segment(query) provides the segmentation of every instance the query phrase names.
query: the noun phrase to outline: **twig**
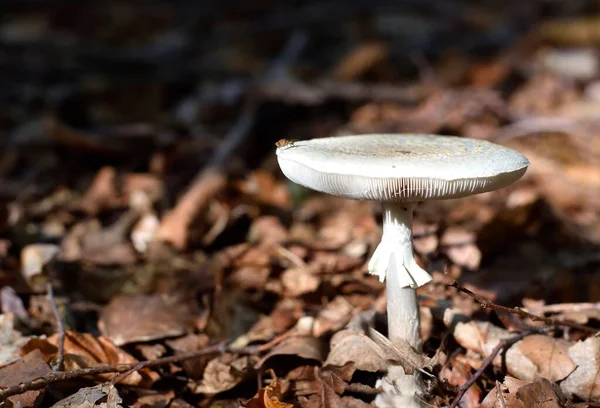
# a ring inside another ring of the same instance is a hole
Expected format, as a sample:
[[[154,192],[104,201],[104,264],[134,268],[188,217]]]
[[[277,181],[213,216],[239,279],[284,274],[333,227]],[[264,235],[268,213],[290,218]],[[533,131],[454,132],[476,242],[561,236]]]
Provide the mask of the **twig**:
[[[462,398],[468,390],[479,378],[490,365],[501,350],[506,350],[514,344],[521,340],[525,337],[534,334],[538,334],[549,330],[549,328],[533,328],[524,331],[514,336],[500,340],[498,344],[493,348],[491,352],[482,363],[481,367],[476,371],[470,379],[458,388],[458,394],[450,406],[450,408],[456,408],[459,404]]]
[[[12,396],[24,393],[28,391],[42,389],[52,384],[86,376],[110,373],[128,373],[148,367],[152,367],[179,362],[195,358],[212,354],[228,352],[228,351],[245,354],[250,352],[244,349],[234,350],[230,350],[224,343],[220,343],[192,352],[151,360],[128,364],[106,365],[59,372],[55,371],[46,376],[42,377],[4,389],[0,391],[0,402],[1,402]]]
[[[587,326],[568,320],[561,320],[548,317],[539,316],[528,312],[518,307],[512,308],[496,304],[464,287],[454,280],[447,285],[453,287],[466,294],[479,303],[482,308],[494,310],[514,314],[524,319],[528,318],[534,321],[542,322],[550,326],[559,326],[568,327],[592,333],[598,332],[597,329]]]
[[[64,360],[64,352],[65,334],[65,330],[63,322],[62,317],[58,309],[54,296],[53,288],[51,283],[47,283],[47,297],[56,321],[57,328],[59,337],[58,340],[58,358],[56,362],[52,367],[54,371],[62,371]]]

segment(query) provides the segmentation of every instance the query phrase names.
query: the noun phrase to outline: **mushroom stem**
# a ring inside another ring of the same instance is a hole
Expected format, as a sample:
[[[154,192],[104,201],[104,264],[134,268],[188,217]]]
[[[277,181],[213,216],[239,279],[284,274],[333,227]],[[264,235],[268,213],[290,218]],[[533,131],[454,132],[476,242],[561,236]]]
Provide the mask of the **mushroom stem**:
[[[421,347],[420,322],[415,289],[431,281],[431,276],[417,264],[413,254],[412,239],[412,220],[415,203],[401,203],[385,202],[383,206],[383,233],[381,241],[369,263],[369,273],[378,275],[381,281],[387,278],[388,337],[393,342],[396,338],[405,340],[418,351]]]
[[[412,239],[412,220],[415,203],[383,203],[383,233],[381,241],[369,263],[369,272],[378,275],[381,281],[386,278],[388,327],[388,337],[391,342],[397,344],[402,340],[407,342],[417,351],[421,351],[420,317],[416,293],[416,288],[427,283],[431,280],[431,276],[417,264],[413,254]],[[385,391],[377,401],[376,406],[383,408],[400,406],[407,407],[420,407],[415,395],[421,393],[421,382],[417,373],[407,374],[401,365],[389,367],[387,376],[377,384]]]

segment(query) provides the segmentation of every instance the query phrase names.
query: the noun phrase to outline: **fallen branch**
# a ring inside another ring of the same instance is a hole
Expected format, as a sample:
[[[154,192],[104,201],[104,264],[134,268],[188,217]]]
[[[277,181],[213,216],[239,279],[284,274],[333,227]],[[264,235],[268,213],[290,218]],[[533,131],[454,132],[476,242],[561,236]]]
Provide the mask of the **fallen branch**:
[[[239,353],[249,353],[248,349],[232,350],[226,347],[224,343],[219,343],[196,351],[172,356],[128,364],[108,365],[104,365],[61,372],[55,371],[45,376],[0,390],[0,402],[1,402],[12,396],[24,393],[28,391],[42,389],[52,384],[62,382],[73,379],[94,375],[110,373],[130,373],[148,367],[154,367],[183,361],[212,354],[224,353],[229,351]]]
[[[495,358],[503,349],[506,350],[516,343],[529,335],[542,333],[551,329],[549,328],[533,328],[524,331],[514,336],[500,340],[498,344],[493,348],[491,352],[482,363],[481,367],[476,371],[470,379],[458,388],[458,394],[450,406],[450,408],[457,408],[461,399],[472,385],[480,378],[483,373],[492,363]]]
[[[496,304],[464,287],[454,280],[447,285],[453,287],[472,298],[479,303],[482,308],[494,310],[514,314],[524,319],[530,319],[533,321],[542,322],[550,326],[557,326],[568,327],[592,333],[598,332],[598,329],[587,326],[568,320],[553,319],[555,318],[541,316],[530,313],[521,308],[517,307],[512,308]]]

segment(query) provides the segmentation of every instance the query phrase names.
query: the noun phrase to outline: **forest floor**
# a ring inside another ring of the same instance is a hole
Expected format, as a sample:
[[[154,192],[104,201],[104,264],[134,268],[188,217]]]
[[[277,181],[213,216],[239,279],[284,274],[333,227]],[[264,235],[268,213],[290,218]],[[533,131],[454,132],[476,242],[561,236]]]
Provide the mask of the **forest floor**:
[[[0,344],[0,400],[8,407],[167,407],[330,408],[374,406],[378,382],[391,364],[368,328],[387,334],[385,284],[367,273],[367,263],[381,237],[381,210],[376,203],[347,200],[311,192],[290,182],[280,173],[275,154],[275,142],[360,133],[436,133],[489,140],[521,151],[532,163],[523,178],[507,188],[462,199],[425,202],[415,209],[414,245],[418,262],[433,275],[433,282],[418,290],[428,387],[422,399],[433,407],[600,407],[600,10],[594,1],[377,2],[299,2],[293,8],[271,0],[222,10],[217,2],[49,1],[5,2],[0,7]]]

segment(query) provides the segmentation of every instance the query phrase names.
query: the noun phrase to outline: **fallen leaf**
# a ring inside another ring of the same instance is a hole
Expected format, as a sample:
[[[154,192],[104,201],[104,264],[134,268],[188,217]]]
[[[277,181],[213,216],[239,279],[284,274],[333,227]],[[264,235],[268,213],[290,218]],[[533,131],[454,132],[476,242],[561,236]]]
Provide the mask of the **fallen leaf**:
[[[561,390],[569,397],[576,396],[585,401],[589,401],[600,402],[600,336],[588,337],[585,341],[579,341],[568,350],[569,356],[578,367],[561,383]]]
[[[381,371],[385,371],[389,364],[383,356],[383,352],[376,343],[363,333],[347,329],[335,333],[331,339],[330,346],[331,350],[324,365],[343,366],[351,362],[357,370],[373,372]]]
[[[255,219],[249,230],[247,238],[248,242],[262,245],[266,247],[284,244],[288,239],[288,230],[283,225],[280,219],[274,216],[262,216]]]
[[[74,394],[55,403],[51,408],[122,408],[122,400],[119,395],[117,390],[113,384],[109,383],[105,383],[92,387],[82,388]]]
[[[319,286],[321,281],[320,278],[308,269],[300,267],[301,268],[290,268],[283,272],[281,276],[281,281],[285,289],[285,295],[291,297],[297,297],[307,293],[315,292]]]
[[[42,353],[38,350],[33,350],[26,354],[22,359],[0,368],[0,388],[10,387],[39,378],[52,373],[51,369],[46,362]],[[33,407],[38,405],[45,391],[43,389],[39,390],[28,391],[22,394],[16,395],[8,398],[8,401],[15,407]]]
[[[64,362],[65,370],[77,369],[105,365],[128,364],[137,363],[138,360],[123,350],[117,347],[108,339],[101,336],[97,338],[91,334],[66,331],[64,346]],[[54,334],[46,339],[34,338],[29,341],[22,347],[21,352],[26,353],[36,349],[41,350],[46,361],[56,361],[58,354],[59,334]],[[130,374],[119,382],[120,384],[144,387],[149,386],[159,378],[157,373],[147,368],[144,368]],[[105,380],[112,380],[115,374],[100,374],[96,377]]]
[[[530,360],[537,368],[537,375],[548,379],[553,382],[559,381],[565,378],[577,367],[568,354],[568,350],[571,345],[570,342],[559,339],[555,339],[545,335],[532,335],[524,338],[518,345],[520,350],[526,358]]]
[[[451,368],[444,368],[440,374],[442,380],[446,380],[451,384],[457,386],[461,386],[469,380],[473,374],[470,367],[456,359],[453,359]],[[460,406],[465,408],[478,407],[480,406],[481,393],[482,393],[481,389],[477,384],[473,384],[462,397]]]
[[[209,395],[214,395],[229,390],[233,388],[245,380],[249,379],[255,371],[252,368],[252,358],[248,356],[237,357],[231,354],[224,354],[209,361],[204,372],[202,380],[199,384],[191,386],[194,393],[201,393]]]
[[[481,252],[475,243],[476,238],[474,233],[468,231],[462,228],[456,227],[450,227],[445,230],[441,238],[441,245],[442,249],[454,264],[468,268],[470,270],[477,270],[480,264],[482,256]]]
[[[260,389],[257,395],[248,401],[243,407],[250,408],[295,408],[292,404],[285,403],[281,401],[282,397],[281,388],[279,383],[276,378],[272,383],[265,387]]]
[[[364,408],[371,407],[371,405],[359,399],[348,396],[341,396],[345,391],[354,372],[353,365],[349,364],[343,367],[326,367],[322,369],[318,367],[307,366],[299,367],[289,372],[286,378],[293,383],[291,387],[299,403],[300,407],[307,408],[319,408],[323,407],[334,408]]]
[[[196,334],[189,334],[178,339],[168,340],[165,342],[169,347],[175,351],[175,354],[187,353],[200,350],[209,344],[209,337],[203,334],[198,335]],[[204,357],[199,357],[194,359],[189,359],[181,362],[182,367],[191,378],[198,378],[203,374],[207,359]]]
[[[283,356],[292,356],[300,359],[321,362],[324,358],[324,348],[321,340],[312,336],[291,336],[277,345],[256,364],[255,368],[259,370],[273,365],[274,360]]]
[[[169,407],[171,402],[175,397],[175,392],[171,390],[164,392],[154,392],[144,395],[140,396],[137,400],[132,406],[132,408],[165,408]]]
[[[354,309],[351,303],[342,296],[337,296],[324,307],[317,315],[315,321],[313,334],[317,337],[320,337],[327,333],[337,331],[346,325],[352,317]]]
[[[516,394],[518,399],[523,402],[526,407],[555,408],[559,408],[564,407],[567,401],[562,394],[559,386],[551,382],[547,378],[542,378],[534,382],[523,386],[518,389]]]
[[[510,375],[519,379],[531,382],[539,378],[542,374],[560,376],[572,369],[569,359],[559,353],[558,348],[564,348],[567,343],[558,342],[547,336],[542,336],[549,338],[543,340],[539,337],[524,348],[532,356],[533,361],[521,351],[520,347],[524,340],[519,341],[510,347],[505,354],[505,361],[507,370]],[[467,323],[460,322],[455,326],[454,337],[461,346],[486,358],[502,339],[510,338],[514,334],[486,322],[479,322],[471,321]],[[553,359],[559,365],[565,363],[565,367],[555,367],[555,363],[550,366],[543,361]],[[499,367],[503,360],[499,354],[494,360],[493,364]],[[473,362],[473,368],[478,368],[478,363]],[[541,348],[536,352],[530,351],[537,347]],[[569,355],[575,364],[578,362]]]
[[[482,402],[480,408],[527,408],[517,397],[516,393],[519,388],[527,383],[510,376],[506,376],[502,385],[498,383],[496,387],[492,388]]]
[[[121,295],[116,297],[102,310],[98,324],[102,333],[109,338],[118,346],[134,342],[148,341],[181,335],[194,328],[194,317],[199,314],[194,299],[181,299],[175,295],[171,296],[164,294],[153,294],[151,295]]]

